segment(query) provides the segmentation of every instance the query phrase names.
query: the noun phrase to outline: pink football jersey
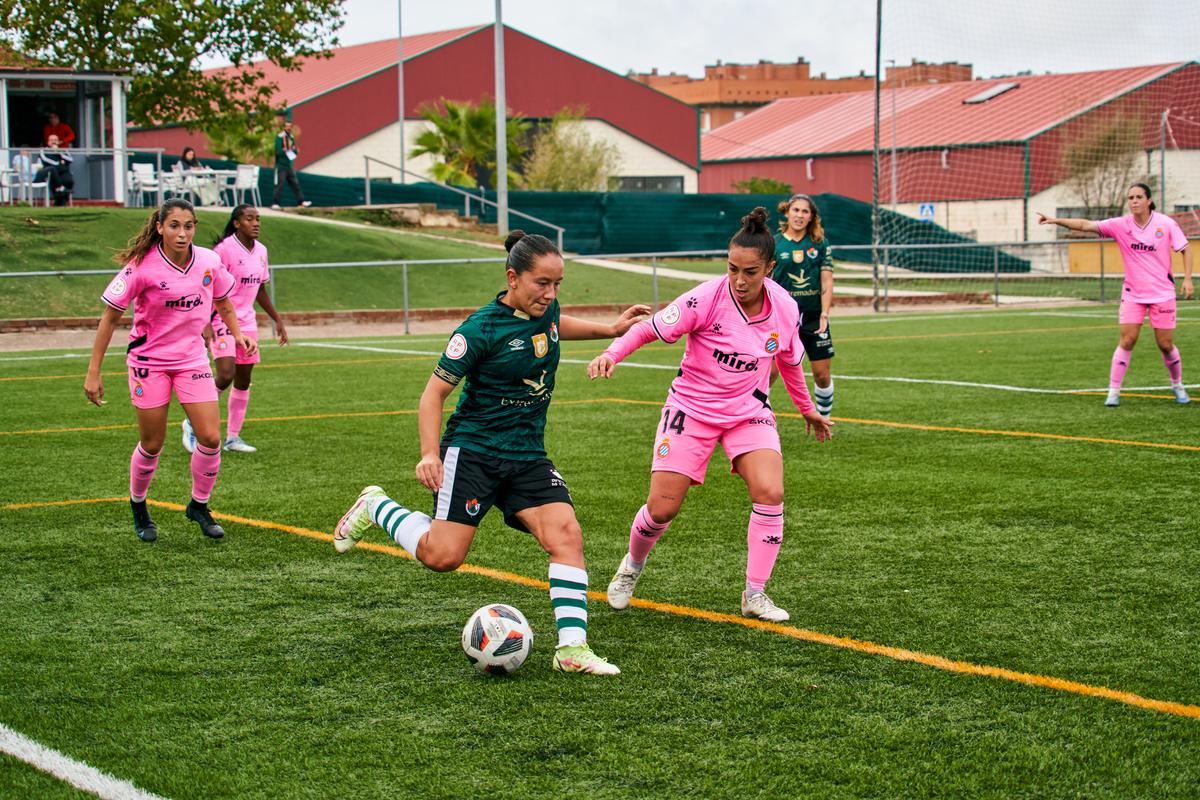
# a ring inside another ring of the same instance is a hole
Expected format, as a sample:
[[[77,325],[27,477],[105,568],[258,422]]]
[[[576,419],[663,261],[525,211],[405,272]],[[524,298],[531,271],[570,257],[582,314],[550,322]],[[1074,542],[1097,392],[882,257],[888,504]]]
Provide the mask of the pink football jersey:
[[[270,281],[267,249],[261,242],[256,240],[252,249],[248,250],[234,234],[224,239],[215,246],[214,250],[220,258],[222,264],[234,280],[234,288],[230,298],[236,311],[238,324],[243,333],[254,337],[256,329],[255,303],[259,287]]]
[[[657,336],[664,342],[674,342],[688,335],[679,373],[671,385],[669,399],[697,418],[716,425],[730,425],[760,415],[768,403],[769,381],[772,360],[776,358],[798,364],[804,352],[798,336],[799,310],[787,291],[771,280],[764,281],[765,298],[762,312],[756,318],[748,319],[733,294],[727,277],[723,275],[695,287],[655,314],[650,321]]]
[[[201,331],[209,321],[214,299],[226,298],[233,289],[233,280],[221,266],[219,257],[211,250],[193,246],[188,264],[182,268],[176,266],[165,256],[160,245],[151,250],[137,266],[131,263],[121,270],[100,296],[108,306],[124,311],[133,303],[134,318],[127,350],[129,365],[168,370],[207,366],[208,357]]]
[[[1101,235],[1116,240],[1122,253],[1125,270],[1123,297],[1137,303],[1149,304],[1166,302],[1176,297],[1172,268],[1172,252],[1182,252],[1189,243],[1177,222],[1155,210],[1144,227],[1139,227],[1134,221],[1133,214],[1104,220],[1097,223]]]

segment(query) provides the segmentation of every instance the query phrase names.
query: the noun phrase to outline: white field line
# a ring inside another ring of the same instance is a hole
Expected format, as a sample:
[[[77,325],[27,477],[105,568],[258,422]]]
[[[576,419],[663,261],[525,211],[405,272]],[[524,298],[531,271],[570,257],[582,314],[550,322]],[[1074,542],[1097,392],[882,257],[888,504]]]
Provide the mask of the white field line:
[[[160,796],[143,790],[129,782],[115,778],[88,765],[70,758],[55,750],[45,747],[0,723],[0,752],[4,752],[83,791],[88,792],[106,800],[164,800]]]
[[[1013,386],[1000,384],[947,380],[921,379],[893,376],[861,376],[836,374],[832,376],[837,380],[887,382],[952,386],[995,390],[1022,393],[1065,395],[1084,393],[1107,392],[1107,387],[1088,389],[1059,389]],[[366,351],[370,352],[436,356],[441,355],[441,351],[427,351],[369,346],[357,346],[329,343],[302,342],[297,344],[312,347]],[[626,367],[673,371],[677,371],[678,367],[674,365],[650,364],[631,362],[622,362],[620,366]],[[1170,390],[1169,386],[1125,387],[1124,391]],[[559,363],[578,364],[589,364],[589,360],[561,358]],[[1200,384],[1186,384],[1187,388],[1198,388]]]

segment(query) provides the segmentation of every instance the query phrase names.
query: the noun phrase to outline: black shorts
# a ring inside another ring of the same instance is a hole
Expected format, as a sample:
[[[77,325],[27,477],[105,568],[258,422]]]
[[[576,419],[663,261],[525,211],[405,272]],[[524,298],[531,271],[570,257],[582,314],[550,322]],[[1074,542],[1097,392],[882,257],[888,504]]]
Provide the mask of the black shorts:
[[[529,532],[516,516],[522,510],[552,503],[573,503],[564,479],[549,459],[525,460],[502,459],[463,448],[442,446],[441,453],[444,469],[442,490],[434,494],[434,518],[477,527],[493,505],[499,507],[508,526],[521,531]]]
[[[830,326],[822,333],[818,335],[817,331],[820,326],[820,312],[803,312],[799,333],[801,341],[807,357],[810,362],[831,359],[835,355]]]

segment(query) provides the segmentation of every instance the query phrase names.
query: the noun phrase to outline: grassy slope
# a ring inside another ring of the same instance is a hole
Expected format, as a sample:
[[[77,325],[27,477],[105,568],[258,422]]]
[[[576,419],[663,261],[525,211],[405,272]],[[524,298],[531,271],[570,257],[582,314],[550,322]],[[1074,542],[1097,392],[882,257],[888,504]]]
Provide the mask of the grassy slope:
[[[0,272],[116,268],[111,258],[142,225],[148,212],[135,209],[0,209]],[[415,259],[496,258],[503,252],[456,241],[328,225],[304,220],[268,218],[263,225],[262,242],[269,248],[273,264]],[[399,308],[404,304],[401,270],[381,267],[328,270],[279,270],[275,276],[278,307],[285,312],[332,309]],[[98,296],[108,281],[106,275],[54,278],[7,279],[0,286],[0,318],[51,316],[87,316],[98,312]],[[411,267],[409,283],[411,307],[481,306],[503,286],[502,265],[498,264],[419,266]],[[576,265],[568,270],[561,297],[563,303],[645,302],[652,296],[649,278]],[[226,214],[201,211],[197,242],[210,244],[227,220]],[[673,297],[691,285],[684,281],[662,280],[659,285],[662,297]]]
[[[1187,797],[1200,782],[1198,722],[1006,681],[964,676],[726,626],[634,610],[620,614],[592,605],[595,646],[625,669],[614,681],[566,679],[547,668],[554,624],[543,592],[469,575],[438,575],[370,551],[335,559],[328,544],[233,524],[222,543],[203,541],[177,512],[157,511],[163,540],[151,548],[135,542],[121,504],[0,512],[10,536],[0,537],[0,606],[22,611],[0,617],[0,720],[47,744],[169,797],[242,796],[639,796]],[[1004,393],[983,389],[841,380],[835,415],[843,418],[833,443],[818,449],[791,417],[780,421],[787,459],[787,535],[771,591],[800,627],[1185,702],[1200,702],[1196,649],[1200,591],[1195,453],[871,426],[854,419],[1199,445],[1193,407],[1131,396],[1114,412],[1094,397]],[[232,513],[327,531],[364,482],[379,481],[401,499],[428,502],[410,476],[417,449],[411,415],[268,423],[254,418],[311,413],[412,409],[433,358],[295,348],[271,352],[258,370],[246,436],[262,449],[255,457],[226,456],[215,506]],[[1000,315],[877,323],[846,319],[838,330],[835,374],[932,378],[1063,388],[1102,385],[1114,333],[1110,319]],[[571,485],[585,534],[593,587],[602,589],[625,546],[629,519],[645,497],[647,456],[669,372],[623,368],[611,384],[590,384],[577,365],[564,365],[548,431],[548,447]],[[639,597],[734,612],[744,559],[746,498],[719,455],[654,554]],[[0,470],[22,478],[2,484],[0,502],[120,495],[134,433],[112,430],[5,437]],[[0,431],[130,423],[119,359],[111,361],[107,407],[84,405],[72,362],[5,362],[3,376],[45,379],[0,383]],[[531,662],[512,680],[489,680],[470,671],[457,648],[458,629],[474,607],[497,599],[522,607],[539,635]],[[546,559],[527,538],[502,527],[493,513],[481,526],[470,561],[542,579]],[[177,502],[187,495],[187,460],[171,439],[152,495]],[[1160,361],[1143,342],[1130,369],[1129,385],[1161,384]],[[19,766],[0,764],[0,795],[38,784]],[[636,361],[676,365],[679,349],[651,345]],[[1194,321],[1177,332],[1182,352],[1200,352]],[[571,404],[605,395],[649,401],[647,405]],[[569,344],[568,357],[587,358],[597,345]],[[396,347],[436,350],[432,341],[401,340]]]

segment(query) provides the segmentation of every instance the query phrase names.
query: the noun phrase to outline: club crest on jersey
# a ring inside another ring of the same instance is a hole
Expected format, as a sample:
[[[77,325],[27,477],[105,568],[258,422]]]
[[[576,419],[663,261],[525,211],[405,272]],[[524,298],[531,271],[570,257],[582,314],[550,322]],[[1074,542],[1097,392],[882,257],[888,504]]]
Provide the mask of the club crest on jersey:
[[[1155,233],[1155,237],[1157,238],[1161,238],[1164,236],[1164,232],[1162,228],[1160,227],[1156,229]]]
[[[772,332],[764,346],[767,353],[773,354],[778,350],[779,342],[779,334],[776,332]]]
[[[481,507],[479,501],[476,499],[470,499],[465,504],[465,511],[471,516],[476,516],[479,512]]]
[[[546,334],[534,334],[531,339],[533,346],[535,357],[540,358],[544,357],[548,352],[548,342]]]
[[[668,457],[670,452],[670,446],[669,437],[664,436],[662,440],[658,445],[656,449],[656,454],[659,459],[662,459]]]
[[[800,250],[793,250],[791,254],[793,262],[798,263],[803,262],[805,258],[804,252]]]
[[[664,308],[659,318],[662,323],[666,325],[674,325],[680,320],[681,314],[681,310],[677,304],[673,303]]]
[[[452,360],[457,360],[462,358],[466,353],[468,348],[466,338],[460,333],[455,333],[451,338],[448,343],[445,350],[445,355]]]
[[[229,344],[223,339],[217,343],[217,348],[220,350],[226,350]]]
[[[559,340],[559,335],[558,328],[556,323],[552,322],[549,329],[549,336],[551,341],[557,343]]]
[[[212,283],[212,277],[211,270],[206,270],[203,276],[202,285],[206,287]]]
[[[808,258],[816,258],[819,252],[814,246],[806,251]]]

